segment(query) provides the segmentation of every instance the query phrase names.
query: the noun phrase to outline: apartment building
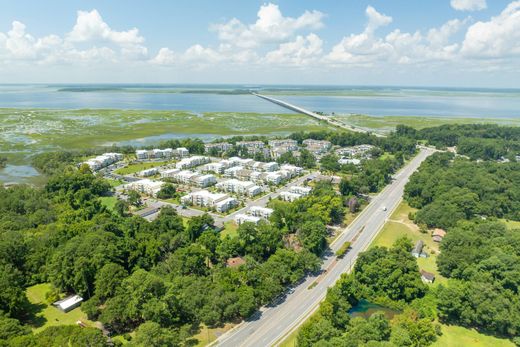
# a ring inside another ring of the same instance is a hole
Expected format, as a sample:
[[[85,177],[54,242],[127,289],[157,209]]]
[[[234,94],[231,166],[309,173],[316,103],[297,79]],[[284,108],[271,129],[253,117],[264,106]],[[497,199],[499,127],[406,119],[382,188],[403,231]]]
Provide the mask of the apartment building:
[[[233,145],[229,143],[225,142],[221,142],[217,143],[209,143],[205,144],[204,143],[205,153],[208,153],[213,150],[217,150],[219,152],[223,152],[228,151],[228,150],[233,148]]]
[[[220,182],[216,185],[216,188],[222,191],[231,193],[235,193],[239,195],[250,196],[250,197],[258,195],[262,192],[262,188],[256,185],[250,181],[242,181],[235,179],[232,179]]]
[[[321,140],[308,139],[303,141],[303,143],[310,152],[317,155],[326,153],[332,146],[331,141]]]
[[[157,159],[162,158],[166,159],[177,158],[183,158],[189,156],[189,152],[185,147],[180,147],[175,149],[169,148],[163,149],[141,150],[136,150],[136,156],[138,160]]]
[[[289,188],[289,192],[300,194],[301,196],[305,196],[309,195],[312,189],[311,187],[297,186],[292,186]]]
[[[226,194],[218,193],[212,193],[206,190],[200,190],[202,191],[193,192],[182,197],[181,198],[181,203],[188,205],[193,205],[203,207],[214,208],[218,212],[222,213],[227,211],[232,208],[238,205],[238,201],[234,198],[230,197]]]
[[[284,191],[285,192],[281,192],[279,196],[281,200],[292,202],[302,197],[302,195],[301,194]]]
[[[256,224],[262,219],[258,217],[245,214],[237,214],[234,218],[235,223],[238,225],[240,225],[246,222],[248,222]]]
[[[185,158],[176,163],[176,168],[179,169],[186,169],[202,165],[210,162],[210,158],[209,157],[201,156],[193,156],[191,157]]]
[[[105,153],[103,154],[98,156],[94,158],[88,160],[82,163],[88,165],[92,171],[96,171],[108,166],[123,159],[123,154],[117,153]]]
[[[139,192],[150,196],[155,197],[161,189],[164,184],[164,182],[147,179],[143,179],[138,181],[137,181],[126,184],[124,187],[125,190],[134,190]]]
[[[167,177],[178,183],[183,184],[192,185],[204,188],[216,184],[216,176],[209,174],[202,175],[192,171],[186,170],[181,171],[177,169],[173,170],[168,170],[168,172],[163,172],[163,177]]]
[[[138,175],[142,177],[147,177],[155,175],[159,173],[159,169],[157,168],[149,168],[151,169],[147,169],[140,171]]]
[[[274,211],[273,209],[264,207],[257,206],[253,206],[249,209],[248,214],[250,214],[252,216],[259,217],[264,219],[268,219]]]

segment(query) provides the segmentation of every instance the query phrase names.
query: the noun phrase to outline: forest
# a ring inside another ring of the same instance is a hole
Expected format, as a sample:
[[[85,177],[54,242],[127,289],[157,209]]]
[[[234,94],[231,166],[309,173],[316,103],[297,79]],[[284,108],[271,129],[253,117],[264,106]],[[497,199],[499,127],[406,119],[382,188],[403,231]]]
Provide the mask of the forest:
[[[122,334],[135,330],[134,344],[159,337],[174,344],[187,343],[202,323],[212,328],[226,322],[235,322],[250,315],[260,306],[268,303],[285,292],[286,288],[320,267],[320,256],[327,246],[328,232],[325,225],[342,220],[345,210],[343,199],[328,182],[318,182],[312,194],[292,203],[272,200],[274,211],[271,223],[243,223],[235,236],[220,237],[209,214],[184,221],[172,208],[163,208],[158,218],[151,223],[139,217],[131,216],[124,207],[110,211],[99,202],[110,190],[109,184],[86,169],[69,167],[64,173],[52,176],[42,189],[22,185],[0,189],[0,337],[4,346],[46,345],[50,338],[59,341],[87,341],[90,346],[104,346],[108,342],[97,329],[77,329],[73,327],[48,328],[34,335],[27,323],[31,320],[25,288],[38,283],[51,282],[54,289],[46,295],[57,300],[61,293],[75,293],[85,298],[81,308],[91,320],[99,320],[111,334]],[[245,263],[237,267],[227,266],[227,259],[240,256]],[[291,235],[297,242],[297,250],[286,242]]]

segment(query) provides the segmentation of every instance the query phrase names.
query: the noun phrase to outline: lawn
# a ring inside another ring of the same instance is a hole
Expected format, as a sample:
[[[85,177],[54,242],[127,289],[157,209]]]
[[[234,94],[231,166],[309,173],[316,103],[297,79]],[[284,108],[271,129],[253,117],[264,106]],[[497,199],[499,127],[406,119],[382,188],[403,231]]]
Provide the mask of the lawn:
[[[169,163],[169,161],[160,161],[156,162],[148,162],[136,163],[130,164],[125,167],[118,169],[114,171],[116,174],[125,175],[131,174],[139,172],[143,170],[152,168],[165,165]]]
[[[101,204],[110,210],[113,210],[116,203],[117,202],[117,198],[114,196],[109,196],[107,197],[100,197]]]
[[[224,224],[224,229],[223,229],[220,234],[222,239],[223,238],[228,235],[232,237],[236,235],[237,235],[237,233],[238,227],[234,221],[229,221]]]
[[[430,346],[435,347],[457,347],[461,346],[468,347],[514,347],[514,344],[510,341],[506,339],[500,339],[495,337],[482,334],[473,329],[469,329],[458,326],[454,326],[442,325],[442,331],[443,335],[439,337],[437,341]]]
[[[446,283],[447,279],[439,274],[437,269],[436,260],[437,254],[439,250],[439,245],[433,241],[429,233],[421,233],[416,225],[408,219],[408,214],[417,210],[410,207],[406,202],[402,202],[394,212],[388,221],[370,246],[370,247],[379,246],[391,247],[396,240],[404,236],[409,238],[414,243],[419,240],[423,241],[425,245],[424,251],[430,256],[426,258],[419,258],[417,261],[420,269],[434,273],[436,277],[435,284]]]
[[[30,308],[33,318],[27,323],[32,327],[34,332],[38,332],[50,326],[67,325],[75,325],[78,320],[80,320],[88,326],[94,326],[94,322],[88,320],[86,315],[82,312],[80,307],[74,309],[66,313],[51,305],[47,304],[45,298],[45,294],[51,289],[51,285],[47,283],[32,286],[27,289],[26,294],[31,305]]]

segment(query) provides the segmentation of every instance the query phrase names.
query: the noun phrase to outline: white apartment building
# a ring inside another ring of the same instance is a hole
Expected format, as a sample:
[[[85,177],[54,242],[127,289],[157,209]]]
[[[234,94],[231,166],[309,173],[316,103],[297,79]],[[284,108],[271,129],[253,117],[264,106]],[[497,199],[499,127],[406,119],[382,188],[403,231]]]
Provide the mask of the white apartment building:
[[[152,176],[160,172],[158,168],[149,168],[151,169],[147,169],[140,171],[138,175],[142,177],[147,177]]]
[[[303,145],[305,145],[309,151],[310,151],[316,154],[322,154],[326,152],[330,149],[332,145],[330,141],[322,140],[307,139],[303,141]]]
[[[98,156],[94,158],[88,160],[82,163],[88,165],[92,171],[96,171],[103,168],[108,166],[123,159],[123,154],[117,153],[105,153],[103,154]]]
[[[263,171],[270,172],[275,171],[279,169],[279,167],[278,163],[274,162],[266,162],[268,163],[262,162],[255,162],[251,165],[251,169],[257,171]]]
[[[184,204],[205,207],[214,208],[218,212],[222,213],[238,205],[238,201],[234,198],[229,197],[227,194],[217,193],[212,193],[206,190],[200,190],[202,191],[193,192],[189,194],[182,197],[180,201]]]
[[[216,176],[209,174],[205,175],[201,175],[197,173],[192,171],[186,170],[181,171],[177,169],[172,170],[164,171],[162,177],[166,177],[170,178],[176,182],[182,184],[194,185],[201,187],[207,187],[216,183]]]
[[[360,159],[354,158],[342,158],[338,160],[339,165],[340,164],[343,165],[347,164],[360,165],[361,161]]]
[[[235,143],[238,146],[245,147],[249,149],[258,149],[263,148],[265,147],[265,143],[261,141],[239,141]]]
[[[250,181],[242,181],[235,179],[232,179],[220,182],[216,185],[216,188],[222,191],[227,192],[239,194],[239,195],[250,196],[250,197],[258,195],[262,192],[262,188],[256,185]]]
[[[189,151],[184,147],[180,147],[176,149],[169,148],[163,149],[141,150],[136,150],[136,156],[138,160],[142,160],[158,158],[163,158],[167,159],[174,158],[181,158],[185,157],[189,155]]]
[[[158,181],[154,181],[149,179],[143,179],[138,181],[137,181],[126,184],[124,187],[125,190],[134,190],[147,195],[155,197],[161,189],[165,182]]]
[[[215,149],[220,152],[224,152],[228,150],[233,148],[233,145],[229,143],[225,142],[220,142],[218,143],[210,143],[204,144],[205,152],[207,153],[211,151],[213,149]]]
[[[293,165],[287,164],[283,164],[282,166],[281,164],[280,170],[286,171],[290,173],[291,177],[294,177],[299,175],[303,172],[303,168]]]
[[[250,214],[252,216],[259,217],[267,220],[274,211],[273,209],[264,207],[257,206],[253,206],[249,209],[248,214]]]
[[[288,150],[292,150],[290,151],[297,150],[298,148],[298,144],[296,140],[290,139],[275,139],[273,140],[269,140],[268,142],[269,146],[273,148],[282,147],[286,148]]]
[[[312,189],[311,187],[297,186],[292,186],[289,188],[289,192],[300,194],[300,195],[305,196],[309,195]]]
[[[176,169],[168,169],[161,171],[161,178],[173,178],[176,174],[180,172],[182,170]]]
[[[301,194],[284,191],[285,192],[281,192],[279,197],[280,197],[281,200],[292,202],[302,197],[302,195]]]
[[[185,158],[176,163],[176,168],[179,169],[186,169],[202,165],[210,162],[210,158],[209,157],[201,156],[195,156],[191,157]]]
[[[237,214],[234,218],[235,223],[238,225],[240,225],[246,222],[248,222],[256,224],[261,220],[259,217],[257,217],[245,214]]]
[[[236,173],[239,171],[244,169],[244,167],[242,166],[234,166],[224,170],[224,176],[227,177],[236,177]]]

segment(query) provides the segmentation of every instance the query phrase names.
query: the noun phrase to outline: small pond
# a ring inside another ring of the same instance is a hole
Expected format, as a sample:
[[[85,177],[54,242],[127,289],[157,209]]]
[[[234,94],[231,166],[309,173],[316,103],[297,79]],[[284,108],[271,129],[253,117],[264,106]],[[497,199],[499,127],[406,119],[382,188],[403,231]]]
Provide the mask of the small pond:
[[[395,315],[400,313],[399,311],[386,307],[372,303],[363,299],[358,302],[359,303],[348,312],[353,317],[357,317],[368,318],[376,312],[383,312],[387,319],[392,319]]]

